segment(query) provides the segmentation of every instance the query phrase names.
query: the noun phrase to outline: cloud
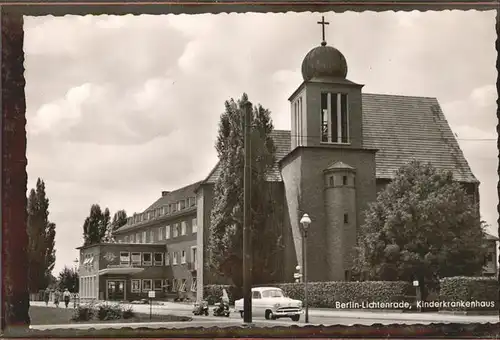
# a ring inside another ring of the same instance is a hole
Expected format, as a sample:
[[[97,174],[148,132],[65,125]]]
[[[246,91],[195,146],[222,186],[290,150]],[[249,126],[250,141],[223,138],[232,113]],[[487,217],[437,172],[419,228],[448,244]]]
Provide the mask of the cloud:
[[[276,129],[290,128],[290,105],[287,99],[302,81],[300,69],[303,56],[322,41],[316,13],[246,14],[141,16],[25,17],[26,86],[28,131],[28,171],[30,188],[38,176],[45,179],[51,204],[51,217],[58,226],[56,271],[77,255],[75,249],[81,243],[81,226],[91,204],[98,202],[114,211],[123,208],[130,212],[144,209],[160,195],[161,190],[171,190],[204,178],[216,162],[214,146],[220,115],[228,98],[248,93],[251,101],[270,109]],[[326,40],[345,54],[349,68],[348,79],[365,85],[364,92],[430,96],[438,98],[453,129],[463,140],[468,136],[496,136],[495,48],[495,12],[448,11],[444,12],[324,13],[328,22]],[[496,148],[493,142],[459,140],[470,165],[481,182],[482,214],[492,225],[496,220]]]

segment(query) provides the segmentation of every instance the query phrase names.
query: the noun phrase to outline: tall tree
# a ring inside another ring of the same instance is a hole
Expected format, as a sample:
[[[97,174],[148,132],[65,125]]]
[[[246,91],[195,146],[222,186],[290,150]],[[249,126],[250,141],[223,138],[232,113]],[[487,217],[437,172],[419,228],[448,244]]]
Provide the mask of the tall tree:
[[[74,269],[69,268],[65,266],[61,272],[59,273],[58,280],[58,288],[62,290],[63,290],[67,288],[70,292],[78,292],[79,286],[79,276],[76,270]]]
[[[28,249],[29,255],[29,283],[31,292],[36,292],[41,289],[44,289],[49,284],[51,273],[54,267],[55,261],[55,224],[49,221],[49,200],[46,195],[44,181],[38,178],[35,189],[31,189],[28,199],[27,210],[27,223],[29,243]]]
[[[221,116],[216,147],[219,159],[221,172],[214,188],[214,204],[211,214],[210,234],[208,247],[209,253],[209,266],[219,274],[231,279],[236,286],[242,287],[242,251],[244,164],[244,106],[248,99],[248,95],[244,94],[237,102],[232,99],[225,102],[225,111]],[[251,182],[251,227],[253,259],[252,279],[254,284],[272,281],[275,277],[279,268],[279,257],[281,249],[280,232],[279,205],[275,203],[270,184],[266,179],[275,162],[275,146],[271,135],[273,128],[269,110],[258,105],[252,106],[251,143],[252,175]]]
[[[107,228],[106,233],[103,239],[104,242],[113,242],[114,240],[113,235],[114,231],[115,231],[127,223],[127,215],[125,210],[119,210],[114,214],[113,219],[111,223],[109,223]]]
[[[458,275],[475,275],[481,273],[485,254],[484,227],[479,217],[478,208],[460,184],[455,181],[451,172],[439,171],[429,165],[413,161],[399,169],[393,181],[378,195],[377,199],[367,210],[365,223],[361,228],[359,243],[357,269],[365,272],[371,279],[392,280],[419,280],[423,296],[427,293],[424,287],[431,288],[437,284],[439,278]]]
[[[99,204],[93,204],[90,209],[90,214],[85,220],[83,227],[84,245],[87,245],[100,243],[105,233],[106,227],[109,222],[109,210],[106,208],[105,212],[103,213]]]

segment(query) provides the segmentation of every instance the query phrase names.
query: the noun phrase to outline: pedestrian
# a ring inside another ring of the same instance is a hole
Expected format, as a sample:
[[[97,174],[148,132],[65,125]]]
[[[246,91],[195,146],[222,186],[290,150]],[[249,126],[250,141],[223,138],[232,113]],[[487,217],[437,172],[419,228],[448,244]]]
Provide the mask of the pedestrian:
[[[66,288],[63,293],[63,300],[64,298],[65,307],[68,308],[68,305],[70,301],[71,294],[67,288]]]
[[[44,290],[44,296],[43,296],[46,306],[48,306],[48,304],[50,297],[50,292],[49,288],[46,288],[45,292]]]
[[[60,296],[61,294],[59,290],[60,289],[56,289],[54,293],[54,305],[55,303],[56,307],[59,307],[59,301],[61,296]]]

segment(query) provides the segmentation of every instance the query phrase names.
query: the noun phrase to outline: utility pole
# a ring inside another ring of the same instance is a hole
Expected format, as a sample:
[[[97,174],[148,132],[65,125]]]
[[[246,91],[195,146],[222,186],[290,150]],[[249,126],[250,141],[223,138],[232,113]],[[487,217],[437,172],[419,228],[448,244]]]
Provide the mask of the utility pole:
[[[251,220],[251,212],[250,208],[251,194],[251,131],[252,104],[247,101],[244,105],[244,180],[244,214],[243,237],[243,298],[244,302],[243,306],[244,312],[244,323],[252,323],[252,298],[251,294],[252,276],[252,261],[251,256],[252,252],[251,239],[251,232],[250,228]]]

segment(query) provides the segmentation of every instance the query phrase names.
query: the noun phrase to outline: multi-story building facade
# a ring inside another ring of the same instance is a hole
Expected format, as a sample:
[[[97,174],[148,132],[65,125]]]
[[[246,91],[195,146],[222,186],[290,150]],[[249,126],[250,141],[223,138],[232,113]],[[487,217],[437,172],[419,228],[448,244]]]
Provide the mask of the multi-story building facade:
[[[80,247],[80,297],[87,298],[114,300],[134,300],[147,298],[149,291],[154,290],[156,298],[192,298],[196,295],[198,270],[196,197],[194,192],[198,183],[170,192],[163,191],[161,197],[143,212],[134,214],[128,219],[126,224],[113,233],[114,242]]]

